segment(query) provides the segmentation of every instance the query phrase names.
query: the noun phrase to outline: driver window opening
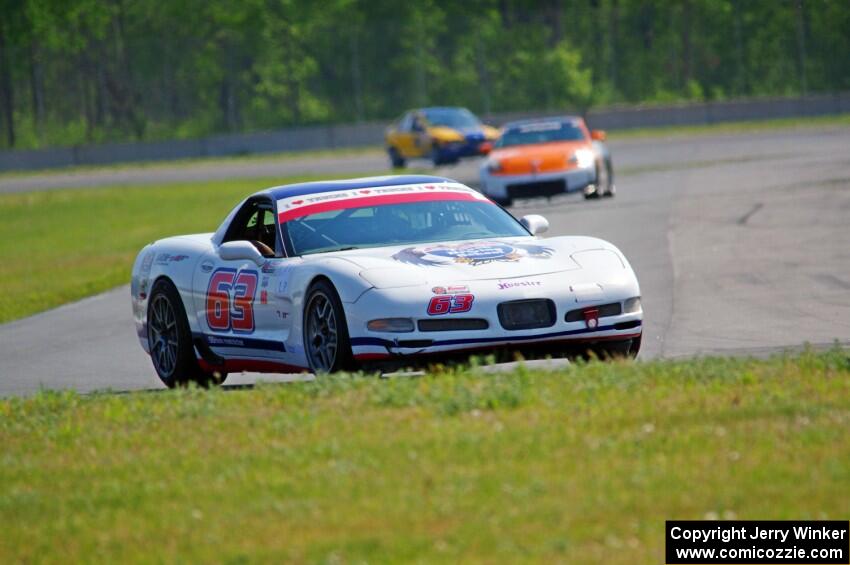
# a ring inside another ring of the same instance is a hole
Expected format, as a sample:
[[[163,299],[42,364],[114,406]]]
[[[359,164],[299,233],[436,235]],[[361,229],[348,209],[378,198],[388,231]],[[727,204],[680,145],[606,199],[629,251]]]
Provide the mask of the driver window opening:
[[[277,256],[276,250],[277,246],[276,229],[276,224],[273,210],[269,207],[259,203],[247,203],[234,219],[223,241],[231,241],[246,240],[252,243],[264,257],[273,257]]]

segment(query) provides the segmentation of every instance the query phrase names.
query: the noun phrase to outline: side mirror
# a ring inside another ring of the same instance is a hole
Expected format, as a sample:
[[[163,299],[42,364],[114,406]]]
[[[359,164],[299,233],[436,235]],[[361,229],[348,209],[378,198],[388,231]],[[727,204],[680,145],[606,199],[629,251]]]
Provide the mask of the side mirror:
[[[533,235],[538,235],[546,232],[549,227],[549,223],[547,219],[540,215],[527,215],[520,218],[520,223]]]
[[[606,141],[607,137],[607,133],[603,130],[591,130],[590,134],[592,139],[596,141]]]
[[[258,265],[262,265],[266,260],[252,243],[246,240],[237,240],[223,243],[219,248],[219,255],[224,260],[230,260],[237,261],[242,260],[251,261]]]

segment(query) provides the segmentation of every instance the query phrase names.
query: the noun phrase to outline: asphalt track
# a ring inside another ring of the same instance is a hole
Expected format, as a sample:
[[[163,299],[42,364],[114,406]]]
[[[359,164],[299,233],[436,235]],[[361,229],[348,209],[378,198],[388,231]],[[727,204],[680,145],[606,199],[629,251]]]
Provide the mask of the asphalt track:
[[[705,354],[760,355],[808,343],[825,346],[836,341],[850,345],[850,128],[827,128],[778,130],[747,134],[635,139],[612,143],[618,192],[617,198],[586,202],[576,195],[520,202],[511,211],[516,215],[542,213],[551,221],[550,235],[590,234],[617,244],[629,258],[641,282],[645,319],[642,358],[691,356]],[[156,389],[161,387],[134,336],[126,287],[122,288],[0,327],[0,395],[27,394],[39,389],[112,390]],[[268,177],[310,173],[371,172],[385,169],[384,156],[377,152],[339,159],[318,158],[141,167],[125,170],[46,174],[0,178],[0,193],[124,183],[134,184],[233,177]],[[474,185],[477,177],[477,163],[471,162],[435,171]],[[252,383],[258,375],[231,375],[228,384]]]

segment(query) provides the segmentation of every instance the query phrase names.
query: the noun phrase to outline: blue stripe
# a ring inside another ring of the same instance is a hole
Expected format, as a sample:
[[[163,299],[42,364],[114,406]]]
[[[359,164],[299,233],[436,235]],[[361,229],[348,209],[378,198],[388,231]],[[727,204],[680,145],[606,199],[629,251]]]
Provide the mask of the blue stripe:
[[[412,184],[451,182],[457,182],[449,178],[426,175],[396,175],[394,176],[378,177],[333,181],[324,181],[292,184],[275,187],[268,189],[274,199],[279,199],[317,193],[365,188],[372,188]]]
[[[583,329],[562,331],[544,334],[530,335],[524,335],[500,337],[475,338],[444,340],[436,340],[428,347],[484,343],[526,341],[543,339],[581,334],[585,334],[617,329],[613,325],[599,327],[594,330]],[[372,345],[377,346],[399,348],[393,341],[380,338],[368,337],[356,337],[350,339],[351,346],[367,346]],[[638,329],[642,327],[642,323],[638,325],[631,329]],[[421,349],[421,347],[413,347],[416,349]]]
[[[210,347],[226,347],[285,352],[286,350],[283,342],[244,337],[237,335],[223,335],[195,334],[196,337],[200,335]]]

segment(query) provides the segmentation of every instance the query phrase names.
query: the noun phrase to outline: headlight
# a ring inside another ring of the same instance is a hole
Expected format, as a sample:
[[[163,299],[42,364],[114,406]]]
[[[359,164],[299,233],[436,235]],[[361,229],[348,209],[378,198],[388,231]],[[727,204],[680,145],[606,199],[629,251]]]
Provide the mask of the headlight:
[[[492,173],[497,173],[502,170],[502,166],[501,162],[497,159],[489,158],[486,163],[486,169]]]
[[[576,163],[580,168],[588,168],[593,166],[595,158],[593,151],[586,149],[580,149],[575,152],[572,161]]]
[[[372,320],[367,323],[367,329],[371,331],[400,333],[411,332],[414,330],[414,324],[412,320],[408,318],[388,318],[384,319],[378,319]]]
[[[624,301],[623,313],[627,314],[640,312],[642,308],[641,303],[640,297],[634,297]]]

